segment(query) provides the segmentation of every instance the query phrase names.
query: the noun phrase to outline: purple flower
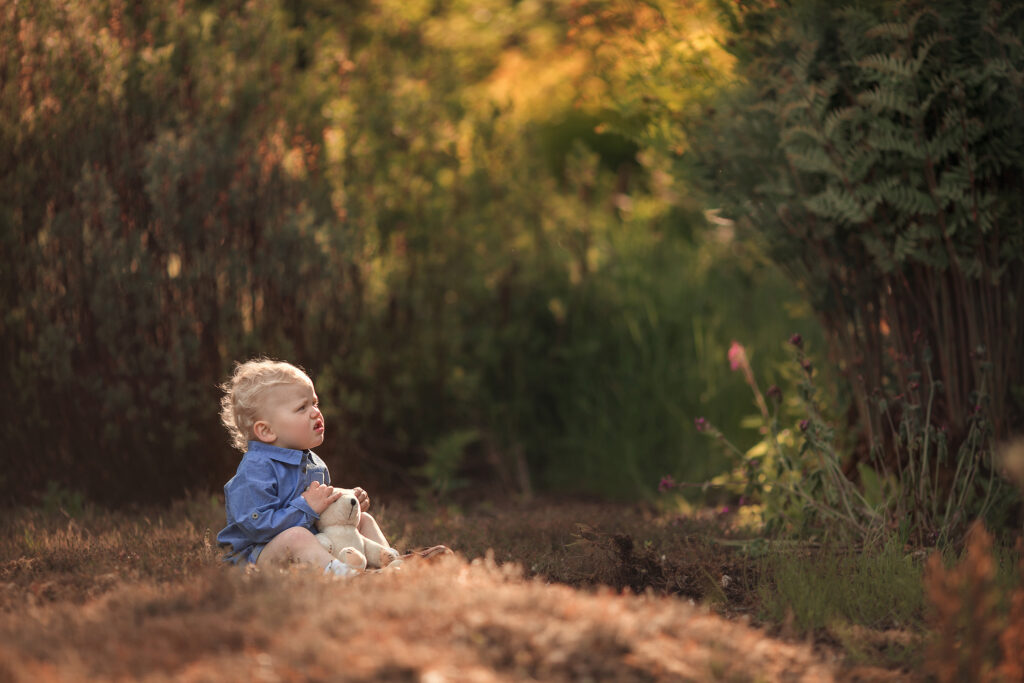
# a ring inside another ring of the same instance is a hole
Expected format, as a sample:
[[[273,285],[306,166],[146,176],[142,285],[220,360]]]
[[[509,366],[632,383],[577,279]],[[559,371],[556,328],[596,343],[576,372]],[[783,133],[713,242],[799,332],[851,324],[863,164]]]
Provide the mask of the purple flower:
[[[802,337],[799,333],[795,333],[789,338],[789,343],[795,347],[800,348],[802,347]]]
[[[671,475],[664,475],[661,479],[659,483],[658,488],[659,492],[665,492],[678,486]]]
[[[776,401],[781,400],[782,396],[781,389],[777,385],[773,385],[768,388],[767,393],[768,397]]]
[[[747,366],[748,363],[744,347],[737,341],[733,341],[728,351],[728,358],[731,370],[735,371],[744,367]]]
[[[702,432],[707,430],[708,426],[706,419],[703,417],[699,417],[694,420],[695,427],[698,431]]]
[[[812,374],[813,370],[813,364],[808,360],[803,360],[801,363],[802,368],[806,371],[808,375]]]
[[[802,432],[806,432],[809,426],[809,421],[806,419],[802,419],[799,423],[799,427]]]

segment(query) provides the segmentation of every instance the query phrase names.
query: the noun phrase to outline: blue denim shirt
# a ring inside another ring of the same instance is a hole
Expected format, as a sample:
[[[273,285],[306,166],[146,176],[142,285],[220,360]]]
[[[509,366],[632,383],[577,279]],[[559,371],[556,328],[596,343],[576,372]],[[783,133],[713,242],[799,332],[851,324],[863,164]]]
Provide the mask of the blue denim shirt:
[[[234,475],[223,488],[225,492],[227,525],[217,536],[218,543],[227,546],[226,560],[236,563],[243,560],[254,563],[267,542],[286,529],[297,526],[313,529],[319,517],[302,498],[302,494],[314,480],[330,485],[330,476],[325,463],[313,452],[281,448],[257,441],[248,441],[248,447]]]

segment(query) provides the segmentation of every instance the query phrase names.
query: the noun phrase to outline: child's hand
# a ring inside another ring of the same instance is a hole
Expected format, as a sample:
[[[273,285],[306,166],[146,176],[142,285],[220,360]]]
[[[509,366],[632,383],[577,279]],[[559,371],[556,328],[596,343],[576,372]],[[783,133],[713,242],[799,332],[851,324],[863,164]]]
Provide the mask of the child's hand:
[[[333,487],[328,485],[323,485],[319,482],[314,480],[302,495],[312,510],[319,515],[332,503],[340,498],[343,494],[342,490],[337,490]]]
[[[361,511],[367,511],[370,505],[370,500],[368,494],[360,487],[354,487],[353,492],[359,503]]]

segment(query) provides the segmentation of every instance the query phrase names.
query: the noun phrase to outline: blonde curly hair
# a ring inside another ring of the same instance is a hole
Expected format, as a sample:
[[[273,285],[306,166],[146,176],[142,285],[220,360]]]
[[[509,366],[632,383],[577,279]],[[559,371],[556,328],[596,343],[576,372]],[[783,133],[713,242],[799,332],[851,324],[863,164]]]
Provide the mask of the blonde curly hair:
[[[266,358],[258,358],[237,364],[231,377],[218,387],[225,393],[221,399],[220,419],[228,432],[233,446],[244,453],[247,449],[248,440],[256,439],[252,428],[258,420],[259,412],[262,407],[262,398],[268,388],[280,385],[300,383],[312,384],[311,380],[304,370],[290,363]]]

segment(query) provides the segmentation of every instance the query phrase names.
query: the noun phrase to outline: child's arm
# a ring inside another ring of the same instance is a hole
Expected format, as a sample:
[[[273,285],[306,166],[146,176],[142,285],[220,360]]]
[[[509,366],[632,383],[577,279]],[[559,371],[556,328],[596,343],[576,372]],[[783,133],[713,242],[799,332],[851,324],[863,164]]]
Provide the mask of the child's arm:
[[[252,543],[265,543],[286,529],[297,526],[312,528],[323,510],[341,495],[341,491],[313,482],[319,489],[311,500],[307,497],[313,489],[313,485],[306,491],[289,500],[283,499],[279,487],[279,478],[272,465],[248,468],[231,480],[226,488],[226,510],[228,524],[234,524]]]
[[[318,516],[332,503],[339,499],[343,494],[343,490],[335,488],[329,485],[322,485],[315,479],[301,496],[309,506]]]

